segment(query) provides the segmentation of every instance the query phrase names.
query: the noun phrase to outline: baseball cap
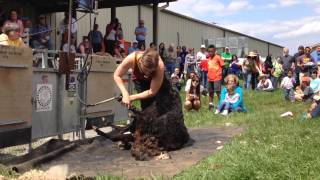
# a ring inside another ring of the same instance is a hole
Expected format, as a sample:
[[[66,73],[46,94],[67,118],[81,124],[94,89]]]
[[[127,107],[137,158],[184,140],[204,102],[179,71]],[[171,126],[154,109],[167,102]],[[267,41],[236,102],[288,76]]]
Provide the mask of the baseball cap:
[[[200,49],[201,48],[206,48],[206,46],[205,45],[201,45]]]

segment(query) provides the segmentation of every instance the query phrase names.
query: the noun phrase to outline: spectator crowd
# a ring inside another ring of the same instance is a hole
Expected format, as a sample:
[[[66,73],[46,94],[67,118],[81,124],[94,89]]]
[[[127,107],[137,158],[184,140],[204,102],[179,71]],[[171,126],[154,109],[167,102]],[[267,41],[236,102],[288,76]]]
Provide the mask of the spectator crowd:
[[[131,46],[127,48],[125,46],[124,33],[121,24],[117,18],[111,20],[105,28],[105,35],[100,31],[98,24],[94,24],[93,28],[77,45],[77,19],[71,18],[72,25],[68,27],[69,19],[69,15],[66,11],[64,18],[59,24],[56,34],[60,35],[60,50],[75,52],[82,54],[97,53],[107,53],[117,58],[123,58],[136,51],[143,51],[149,48],[158,52],[165,65],[166,71],[166,76],[171,79],[172,85],[179,91],[185,86],[186,97],[185,100],[185,106],[186,110],[199,110],[203,105],[201,99],[208,95],[209,102],[207,106],[210,111],[215,110],[215,114],[227,115],[231,112],[247,112],[244,103],[243,91],[251,89],[257,91],[264,91],[270,93],[279,88],[283,90],[284,99],[293,102],[312,102],[305,117],[309,118],[320,116],[320,82],[318,65],[320,61],[320,45],[314,51],[309,47],[299,46],[297,52],[291,57],[288,47],[283,49],[283,55],[279,57],[274,57],[270,54],[263,60],[258,51],[253,50],[240,59],[227,47],[223,48],[223,52],[219,52],[214,45],[201,45],[198,52],[194,52],[194,48],[190,47],[161,43],[158,46],[152,42],[146,48],[146,39],[148,32],[143,20],[139,21],[137,26],[134,31],[136,39],[132,41]],[[51,34],[53,30],[47,23],[44,15],[38,16],[37,21],[34,25],[32,21],[28,18],[20,19],[16,10],[11,10],[7,19],[1,11],[0,13],[0,34],[0,45],[8,45],[22,47],[30,47],[36,49],[53,49],[53,44],[51,38]],[[68,41],[71,40],[70,47]],[[216,94],[216,102],[214,100]],[[242,79],[243,84],[240,83]]]

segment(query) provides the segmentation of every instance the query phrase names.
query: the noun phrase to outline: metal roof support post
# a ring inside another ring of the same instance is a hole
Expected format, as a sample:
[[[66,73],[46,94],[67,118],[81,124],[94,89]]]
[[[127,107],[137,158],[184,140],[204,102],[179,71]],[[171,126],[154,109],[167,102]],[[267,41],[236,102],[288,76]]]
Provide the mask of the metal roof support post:
[[[153,42],[157,48],[158,42],[158,1],[154,1],[153,6]]]
[[[138,24],[141,19],[141,5],[138,5],[138,22],[137,22]]]
[[[111,9],[111,20],[115,19],[116,17],[116,9],[117,8],[113,7]]]

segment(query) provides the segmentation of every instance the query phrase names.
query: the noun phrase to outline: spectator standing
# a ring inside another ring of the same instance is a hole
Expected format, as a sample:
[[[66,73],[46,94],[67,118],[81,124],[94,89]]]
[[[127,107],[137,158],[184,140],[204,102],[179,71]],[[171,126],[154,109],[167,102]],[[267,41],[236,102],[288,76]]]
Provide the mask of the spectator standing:
[[[280,58],[277,58],[273,64],[272,77],[273,86],[275,89],[279,87],[278,86],[279,82],[281,82],[281,78],[283,73],[283,67],[282,62]]]
[[[21,36],[23,40],[25,45],[28,47],[30,46],[30,36],[31,32],[32,24],[31,20],[28,18],[23,22],[24,26],[23,34]]]
[[[283,56],[282,54],[281,59],[283,66],[284,75],[287,75],[287,71],[290,69],[293,69],[294,67],[294,61],[295,61],[293,57],[290,55],[289,54],[289,50],[288,48],[284,48],[283,51]]]
[[[177,46],[176,49],[176,57],[180,57],[180,55],[182,51],[181,46]]]
[[[60,23],[59,26],[58,35],[60,34],[62,35],[61,40],[61,48],[62,46],[63,48],[64,44],[68,43],[68,38],[69,24],[69,14],[70,13],[66,12],[64,14],[65,17],[64,18]],[[77,34],[77,24],[76,19],[72,18],[71,19],[71,44],[75,45]]]
[[[117,31],[116,36],[117,34],[116,39],[118,41],[125,39],[124,38],[123,32],[122,25],[121,23],[118,23],[116,31]]]
[[[311,53],[311,55],[317,63],[318,64],[320,64],[320,45],[318,46],[317,46],[316,50]]]
[[[300,81],[303,76],[309,76],[311,75],[311,71],[316,68],[316,62],[311,55],[311,49],[310,47],[306,47],[305,49],[305,53],[299,57],[298,58],[298,68],[299,66],[301,70],[299,75]]]
[[[249,52],[248,56],[246,58],[243,63],[242,68],[244,79],[244,88],[248,90],[253,83],[250,83],[254,80],[252,78],[254,69],[258,68],[254,66],[256,66],[255,59],[257,57],[256,53],[252,52]],[[255,89],[255,86],[252,86],[252,89]]]
[[[170,44],[168,48],[168,55],[166,61],[166,69],[169,75],[173,73],[176,70],[174,70],[176,67],[176,55],[174,51],[174,45],[172,44]]]
[[[116,43],[117,30],[119,22],[117,18],[113,18],[110,23],[106,26],[106,31],[104,37],[104,44],[106,49],[104,50],[108,53],[113,56],[114,56],[114,54]]]
[[[232,58],[232,62],[230,66],[230,72],[238,77],[239,77],[241,72],[240,73],[241,69],[241,64],[240,64],[237,56],[235,55],[233,55]]]
[[[212,110],[214,107],[213,103],[214,93],[216,93],[219,101],[220,97],[221,87],[222,74],[222,70],[224,65],[224,62],[219,55],[216,55],[216,49],[214,45],[210,45],[208,48],[208,56],[209,54],[208,63],[208,82],[209,102],[209,110]]]
[[[231,63],[232,57],[232,53],[231,55],[229,47],[225,47],[224,51],[221,55],[221,59],[222,58],[224,62],[223,75],[223,79],[228,75],[229,69]]]
[[[300,84],[300,77],[301,67],[299,65],[298,58],[304,54],[304,46],[300,45],[298,48],[298,52],[294,54],[293,58],[295,62],[294,67],[295,72],[294,76],[296,80],[296,86],[299,86]]]
[[[252,74],[252,79],[251,84],[252,82],[252,87],[254,90],[257,86],[258,80],[259,75],[264,74],[262,73],[263,65],[261,61],[261,58],[259,54],[255,49],[254,52],[256,55],[257,56],[253,59],[254,65],[254,66]]]
[[[46,24],[45,17],[44,15],[40,15],[38,20],[38,24],[37,24],[32,28],[31,33],[36,35],[31,37],[31,47],[34,48],[38,49],[41,48],[45,48],[50,50],[53,49],[52,41],[51,40],[50,35],[52,30],[51,30],[50,26]]]
[[[188,51],[188,53],[185,59],[187,60],[185,60],[184,69],[184,74],[188,75],[189,74],[192,72],[194,72],[198,75],[196,71],[195,70],[196,60],[194,54],[194,50],[193,48],[189,48]]]
[[[101,32],[100,30],[99,32],[99,26],[98,24],[94,24],[94,29],[92,30],[88,33],[88,37],[91,43],[92,48],[94,53],[101,52],[102,48],[103,40],[103,36]]]
[[[197,52],[196,57],[197,62],[200,62],[200,68],[201,84],[204,88],[206,91],[207,87],[207,82],[208,64],[206,49],[206,46],[205,45],[201,45],[200,50],[201,51]]]
[[[160,56],[163,61],[164,61],[165,65],[167,65],[167,61],[168,53],[166,49],[165,45],[162,41],[159,45],[159,50],[158,48],[159,54]]]
[[[138,48],[141,49],[142,44],[145,48],[146,47],[145,42],[146,37],[147,33],[147,29],[144,25],[144,20],[139,20],[139,24],[138,27],[135,28],[135,31],[136,39],[138,42]]]
[[[24,29],[23,22],[19,19],[18,18],[18,14],[16,10],[11,10],[10,13],[10,19],[6,20],[3,25],[4,26],[8,25],[12,27],[16,27],[15,28],[14,30],[18,33],[18,36],[21,36],[23,33]]]
[[[184,74],[182,73],[184,73],[184,68],[186,57],[188,53],[186,47],[187,46],[182,46],[181,51],[179,55],[180,59],[179,65],[180,69],[180,73]],[[185,76],[184,78],[186,78]]]
[[[128,53],[131,54],[131,53],[139,50],[138,45],[138,43],[135,39],[132,43],[131,47],[128,49]]]
[[[263,66],[264,67],[262,72],[265,74],[267,74],[271,79],[272,74],[271,76],[273,67],[272,58],[270,54],[269,56],[267,56]]]

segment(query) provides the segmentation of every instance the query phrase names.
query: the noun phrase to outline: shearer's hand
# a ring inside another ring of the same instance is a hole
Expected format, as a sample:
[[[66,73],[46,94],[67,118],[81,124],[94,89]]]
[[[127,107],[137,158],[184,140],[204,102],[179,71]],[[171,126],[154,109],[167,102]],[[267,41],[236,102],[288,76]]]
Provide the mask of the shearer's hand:
[[[129,109],[131,106],[131,102],[129,94],[123,94],[122,100],[121,104],[124,106]]]

